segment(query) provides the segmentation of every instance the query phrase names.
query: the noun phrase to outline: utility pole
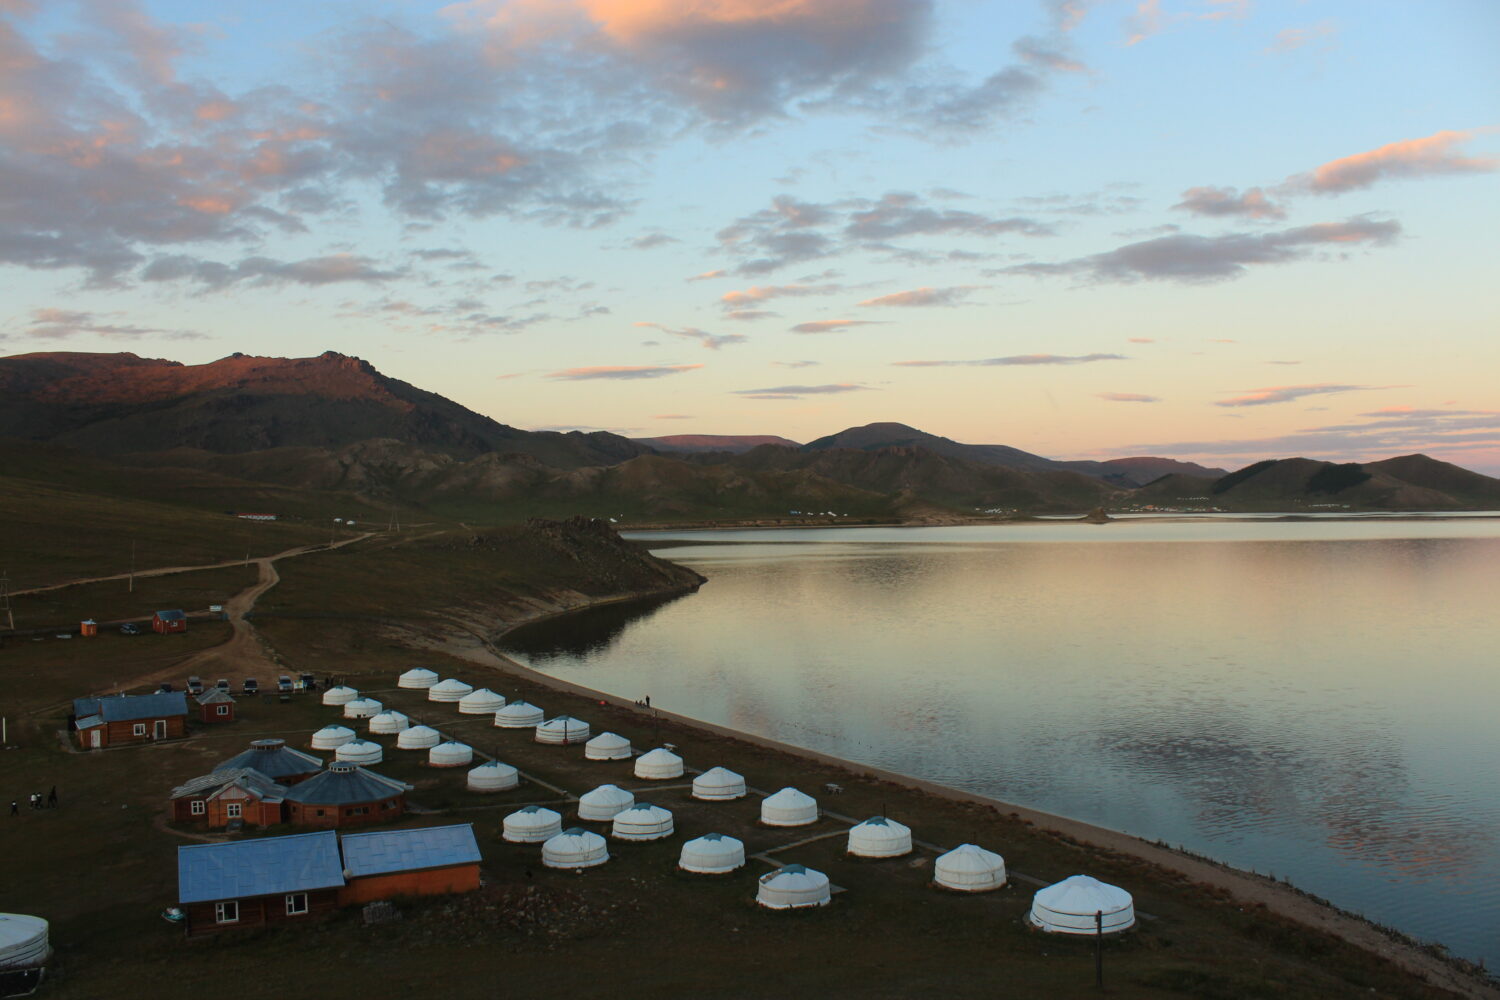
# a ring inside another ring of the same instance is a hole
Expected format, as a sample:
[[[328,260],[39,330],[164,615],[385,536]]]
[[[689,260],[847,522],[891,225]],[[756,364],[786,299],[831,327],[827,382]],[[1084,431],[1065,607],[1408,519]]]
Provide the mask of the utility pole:
[[[7,628],[11,631],[15,630],[13,612],[10,602],[8,570],[0,572],[0,611],[4,611],[8,623]]]
[[[136,564],[136,542],[133,538],[131,545],[131,555],[130,568],[129,585],[128,590],[133,594],[134,584],[134,579]]]

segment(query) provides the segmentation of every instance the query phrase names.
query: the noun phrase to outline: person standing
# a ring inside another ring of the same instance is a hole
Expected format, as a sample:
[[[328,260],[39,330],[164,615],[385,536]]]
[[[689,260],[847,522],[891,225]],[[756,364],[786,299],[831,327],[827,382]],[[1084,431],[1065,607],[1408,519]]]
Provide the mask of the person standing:
[[[10,814],[13,816],[19,815],[18,800],[12,800],[10,810]]]
[[[55,808],[58,804],[58,795],[57,788],[54,784],[49,791],[47,802],[47,808]]]

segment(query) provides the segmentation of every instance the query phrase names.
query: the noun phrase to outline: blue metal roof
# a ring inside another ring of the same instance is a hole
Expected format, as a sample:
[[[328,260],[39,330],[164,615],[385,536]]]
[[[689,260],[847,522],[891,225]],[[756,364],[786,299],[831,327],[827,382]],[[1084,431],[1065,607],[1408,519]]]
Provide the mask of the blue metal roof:
[[[478,862],[481,858],[471,823],[446,826],[351,834],[341,836],[345,867],[350,877],[419,870]]]
[[[176,620],[182,620],[186,618],[185,613],[181,610],[160,610],[155,613],[155,617],[161,620],[167,621]]]
[[[178,847],[179,903],[184,904],[296,892],[342,886],[344,882],[336,832],[329,830],[296,835]]]
[[[187,710],[185,692],[175,692],[128,696],[111,696],[99,698],[85,698],[73,699],[74,715],[81,719],[88,716],[98,715],[108,722],[161,718],[186,714]]]

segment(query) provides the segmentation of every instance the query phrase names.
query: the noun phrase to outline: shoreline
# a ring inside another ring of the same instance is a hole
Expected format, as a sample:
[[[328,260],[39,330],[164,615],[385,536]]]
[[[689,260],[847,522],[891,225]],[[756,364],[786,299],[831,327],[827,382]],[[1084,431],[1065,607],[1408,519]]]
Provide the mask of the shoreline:
[[[420,636],[402,629],[405,641],[519,678],[548,689],[633,713],[645,721],[665,721],[675,726],[803,760],[946,800],[987,808],[1062,839],[1144,862],[1176,875],[1221,890],[1246,907],[1262,907],[1278,915],[1323,932],[1394,963],[1436,986],[1475,1000],[1500,1000],[1500,987],[1481,967],[1462,959],[1441,957],[1436,951],[1441,945],[1426,945],[1286,883],[1118,831],[905,774],[892,771],[662,709],[639,706],[633,700],[550,675],[520,663],[497,648],[498,641],[516,629],[594,608],[691,593],[697,588],[676,588],[659,592],[620,594],[570,607],[553,607],[488,630],[475,622],[451,621],[456,630]]]

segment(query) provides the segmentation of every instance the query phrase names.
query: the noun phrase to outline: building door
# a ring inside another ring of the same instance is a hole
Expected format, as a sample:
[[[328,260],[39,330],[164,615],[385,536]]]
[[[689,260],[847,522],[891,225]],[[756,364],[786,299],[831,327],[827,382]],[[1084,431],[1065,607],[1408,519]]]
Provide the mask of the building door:
[[[153,730],[153,739],[165,739],[167,736],[167,724],[166,720],[155,720]]]
[[[96,727],[90,731],[90,742],[91,748],[101,748],[102,744],[102,728]]]

